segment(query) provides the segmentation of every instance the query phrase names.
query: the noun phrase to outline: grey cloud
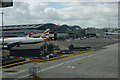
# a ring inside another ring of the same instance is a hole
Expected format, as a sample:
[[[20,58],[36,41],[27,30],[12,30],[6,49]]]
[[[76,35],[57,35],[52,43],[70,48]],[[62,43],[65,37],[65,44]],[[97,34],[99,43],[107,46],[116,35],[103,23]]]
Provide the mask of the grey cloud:
[[[111,3],[101,2],[103,3],[97,2],[98,3],[93,2],[89,3],[91,2],[80,3],[82,2],[67,2],[69,3],[63,2],[59,4],[65,7],[64,8],[60,8],[58,9],[49,7],[47,2],[43,3],[42,2],[37,3],[37,2],[32,3],[26,2],[19,2],[14,4],[14,8],[10,8],[5,10],[5,24],[18,24],[35,23],[47,23],[52,22],[56,24],[65,24],[72,25],[77,24],[83,26],[81,27],[98,26],[103,26],[108,25],[108,23],[113,26],[117,26],[118,9],[118,4],[116,3]],[[110,22],[108,21],[110,18]]]
[[[68,5],[67,7],[69,8],[63,10],[64,13],[61,13],[64,17],[66,13],[67,15],[65,16],[69,16],[68,19],[66,17],[66,20],[74,20],[79,21],[79,23],[83,24],[83,23],[80,22],[87,21],[86,22],[86,23],[85,25],[84,23],[85,27],[87,23],[89,25],[100,26],[108,25],[108,22],[109,18],[117,17],[118,14],[117,9],[118,9],[117,5],[118,7],[117,3],[77,3],[76,6],[74,3],[70,3],[70,4],[68,2],[69,7]],[[70,5],[74,5],[75,6],[72,6]],[[118,24],[114,25],[117,26],[117,25]],[[72,16],[75,15],[77,16]],[[64,6],[64,3],[63,4]]]

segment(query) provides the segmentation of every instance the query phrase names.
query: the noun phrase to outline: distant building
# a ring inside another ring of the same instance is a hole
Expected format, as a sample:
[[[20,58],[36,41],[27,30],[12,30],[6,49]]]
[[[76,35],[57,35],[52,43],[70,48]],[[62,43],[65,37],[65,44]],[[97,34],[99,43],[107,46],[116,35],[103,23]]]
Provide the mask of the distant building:
[[[92,27],[88,28],[81,28],[81,27],[76,25],[74,26],[69,26],[65,24],[63,25],[57,25],[52,23],[49,23],[45,24],[34,24],[18,25],[14,25],[4,26],[4,28],[3,33],[4,37],[13,37],[24,36],[29,35],[27,34],[31,31],[33,31],[33,37],[40,37],[43,32],[47,29],[50,29],[51,30],[50,34],[50,38],[53,39],[61,39],[76,38],[85,38],[83,37],[89,38],[93,37],[100,38],[111,38],[115,37],[114,38],[118,36],[120,34],[112,34],[115,33],[119,33],[120,31],[120,29],[116,29],[102,28],[100,29]],[[0,38],[2,36],[1,34]],[[1,28],[0,30],[2,30]]]
[[[4,37],[12,37],[23,36],[27,35],[30,31],[34,31],[34,34],[39,34],[45,31],[45,30],[49,28],[51,31],[52,32],[58,29],[58,26],[54,24],[50,23],[46,23],[48,24],[33,24],[19,25],[14,25],[4,26],[4,28],[3,33]],[[40,36],[41,35],[39,35],[39,36]]]
[[[120,33],[116,32],[118,33],[112,32],[108,32],[107,35],[108,38],[120,38]]]
[[[90,27],[92,28],[87,28],[85,32],[86,36],[89,37],[96,37],[97,33],[97,29],[95,28],[94,28]]]
[[[62,39],[63,38],[64,39],[68,38],[66,39],[71,38],[79,38],[83,36],[84,36],[85,32],[84,34],[84,28],[83,30],[80,26],[74,25],[76,26],[69,26],[65,24],[65,25],[60,26],[58,30],[57,31],[58,36],[57,34],[57,36]],[[61,35],[61,36],[60,37],[60,35]]]
[[[119,29],[106,28],[100,28],[102,29],[94,28],[87,28],[85,32],[86,36],[87,37],[91,37],[104,38],[118,38],[119,35],[118,30]],[[117,31],[117,32],[116,33],[116,31]]]

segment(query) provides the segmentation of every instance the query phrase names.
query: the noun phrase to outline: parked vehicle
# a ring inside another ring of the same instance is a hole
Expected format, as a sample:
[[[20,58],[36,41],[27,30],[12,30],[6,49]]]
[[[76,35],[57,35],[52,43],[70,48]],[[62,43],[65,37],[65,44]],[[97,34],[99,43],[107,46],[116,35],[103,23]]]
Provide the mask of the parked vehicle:
[[[83,51],[91,49],[91,47],[80,47],[80,51]]]
[[[46,56],[47,60],[48,58],[52,58],[57,56],[57,54],[53,53]]]
[[[83,47],[75,46],[72,44],[70,45],[69,46],[69,50],[78,50],[83,51],[91,49],[91,47],[81,46]]]
[[[60,49],[61,48],[55,48],[53,51],[53,53],[57,55],[61,55],[62,53]]]
[[[71,50],[61,50],[62,52],[62,54],[72,54],[74,52]]]

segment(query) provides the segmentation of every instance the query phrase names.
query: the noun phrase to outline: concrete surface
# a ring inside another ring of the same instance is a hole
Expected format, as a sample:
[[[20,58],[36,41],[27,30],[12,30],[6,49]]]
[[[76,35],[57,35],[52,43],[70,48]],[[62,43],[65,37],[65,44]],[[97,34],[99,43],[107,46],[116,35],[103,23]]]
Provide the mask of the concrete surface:
[[[40,67],[41,69],[41,73],[39,69],[38,73],[40,73],[42,78],[118,78],[118,44],[113,44],[96,51],[85,54],[77,55],[65,58],[60,59],[53,61],[41,63],[30,63],[23,65],[18,66],[9,68],[8,69],[2,68],[3,78],[19,78],[17,79],[24,78],[28,78],[29,74],[29,67],[33,66]],[[17,72],[4,72],[7,70],[13,70]]]

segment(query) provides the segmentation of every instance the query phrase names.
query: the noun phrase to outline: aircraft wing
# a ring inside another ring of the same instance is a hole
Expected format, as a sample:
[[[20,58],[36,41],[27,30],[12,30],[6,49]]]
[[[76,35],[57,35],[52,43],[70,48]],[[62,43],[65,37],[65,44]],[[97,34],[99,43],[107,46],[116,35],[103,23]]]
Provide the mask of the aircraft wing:
[[[5,46],[9,47],[7,48],[12,48],[16,46],[20,46],[20,42],[16,41],[12,42],[10,42],[5,44]]]

